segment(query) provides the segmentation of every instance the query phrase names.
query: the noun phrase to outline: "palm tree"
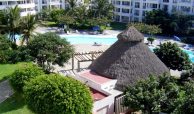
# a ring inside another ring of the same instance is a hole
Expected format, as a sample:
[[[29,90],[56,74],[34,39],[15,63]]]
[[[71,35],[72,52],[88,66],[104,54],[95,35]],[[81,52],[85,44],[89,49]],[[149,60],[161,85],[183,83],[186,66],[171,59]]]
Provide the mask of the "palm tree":
[[[110,4],[108,0],[96,0],[94,1],[94,5],[93,9],[95,13],[94,17],[98,18],[109,17],[107,18],[112,18],[113,14],[113,10],[114,8],[112,4]]]
[[[77,5],[77,0],[67,0],[67,1],[69,5],[71,10],[75,10],[74,9]]]
[[[2,9],[0,12],[0,33],[5,33],[6,32],[5,28],[6,28],[7,19],[5,17],[4,11]]]
[[[20,30],[20,18],[21,20],[20,15],[20,9],[16,4],[16,6],[12,8],[11,6],[8,10],[5,10],[4,12],[5,16],[7,19],[7,23],[6,27],[9,32],[9,36],[10,40],[14,42],[15,44],[16,42],[16,40],[15,35],[18,34],[19,34]]]
[[[21,24],[24,25],[22,27],[23,31],[22,29],[23,34],[22,45],[26,40],[26,43],[27,45],[30,39],[30,35],[31,36],[33,31],[36,27],[36,20],[35,15],[32,15],[28,14],[28,15],[22,18],[22,20]]]

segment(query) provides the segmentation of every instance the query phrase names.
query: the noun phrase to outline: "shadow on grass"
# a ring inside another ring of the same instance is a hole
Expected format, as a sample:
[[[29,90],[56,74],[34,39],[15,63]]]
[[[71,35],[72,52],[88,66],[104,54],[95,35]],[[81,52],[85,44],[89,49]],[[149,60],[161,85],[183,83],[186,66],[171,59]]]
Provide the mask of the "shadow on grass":
[[[8,112],[19,109],[25,106],[25,101],[20,94],[16,93],[2,103],[0,105],[0,114]]]

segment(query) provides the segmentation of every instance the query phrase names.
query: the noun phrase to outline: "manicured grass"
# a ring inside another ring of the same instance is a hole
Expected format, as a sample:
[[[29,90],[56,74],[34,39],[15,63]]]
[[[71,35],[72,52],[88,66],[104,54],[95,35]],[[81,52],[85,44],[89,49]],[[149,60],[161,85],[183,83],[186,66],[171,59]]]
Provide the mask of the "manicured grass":
[[[5,79],[7,79],[9,75],[13,73],[13,72],[19,68],[20,68],[25,64],[27,63],[21,62],[21,63],[13,64],[0,64],[0,82]]]
[[[28,109],[26,103],[25,105],[25,100],[20,96],[22,95],[20,95],[16,93],[11,97],[7,99],[7,100],[0,104],[0,114],[35,114]]]

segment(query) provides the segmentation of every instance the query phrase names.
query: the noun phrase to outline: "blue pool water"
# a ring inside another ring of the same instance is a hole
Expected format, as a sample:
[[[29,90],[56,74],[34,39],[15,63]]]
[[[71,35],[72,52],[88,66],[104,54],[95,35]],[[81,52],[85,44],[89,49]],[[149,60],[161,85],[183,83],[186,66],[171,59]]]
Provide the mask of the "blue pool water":
[[[190,50],[184,50],[186,49],[182,50],[188,54],[190,59],[192,62],[193,64],[194,62],[194,52]]]
[[[103,36],[87,35],[67,35],[62,37],[67,39],[66,40],[70,42],[72,44],[94,44],[94,42],[101,43],[99,44],[104,44],[111,45],[117,41],[117,40],[116,36]],[[194,52],[190,50],[187,50],[183,49],[183,51],[187,53],[189,56],[190,60],[194,63]],[[153,52],[154,47],[149,47],[152,52]]]
[[[116,36],[107,36],[106,38],[103,36],[88,35],[68,35],[63,37],[72,44],[94,44],[94,42],[101,44],[111,45],[112,44],[117,41],[117,40]]]

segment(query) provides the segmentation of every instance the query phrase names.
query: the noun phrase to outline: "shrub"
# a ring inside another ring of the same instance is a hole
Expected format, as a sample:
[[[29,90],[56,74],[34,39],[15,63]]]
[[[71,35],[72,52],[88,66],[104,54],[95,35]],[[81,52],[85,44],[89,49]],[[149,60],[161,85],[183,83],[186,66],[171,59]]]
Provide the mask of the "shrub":
[[[89,88],[85,85],[78,81],[68,77],[63,77],[59,75],[53,74],[49,74],[51,75],[44,76],[40,76],[33,79],[28,82],[24,88],[24,93],[27,103],[28,107],[33,111],[37,113],[46,114],[91,114],[92,104],[92,97],[91,97]]]
[[[129,22],[128,27],[133,26],[139,31],[142,33],[152,35],[161,33],[161,28],[160,30],[159,25],[151,25],[143,23],[130,23]]]
[[[10,77],[10,82],[15,91],[19,92],[23,92],[23,88],[26,83],[27,82],[31,79],[42,74],[43,74],[43,72],[40,68],[35,65],[31,63],[27,64],[25,64],[22,69],[19,69],[14,72]]]
[[[152,44],[154,42],[155,38],[151,37],[148,37],[147,40]]]
[[[14,52],[12,47],[12,43],[5,35],[1,36],[3,35],[0,35],[0,63],[12,63],[12,61],[10,61],[10,58],[12,57],[11,54],[12,56]]]
[[[182,70],[186,70],[191,69],[192,65],[191,66],[191,62],[188,55],[179,48],[176,43],[166,42],[168,43],[165,43],[159,46],[159,48],[154,49],[154,52],[166,66],[173,70],[177,70],[181,71]]]
[[[163,75],[158,78],[155,77],[157,76],[152,76],[150,77],[146,80],[139,81],[136,85],[128,87],[125,93],[126,97],[125,95],[124,105],[127,106],[128,106],[136,111],[141,110],[145,113],[149,114],[153,114],[155,112],[159,112],[161,111],[169,114],[170,113],[175,112],[173,111],[177,109],[177,106],[181,104],[183,100],[182,100],[184,97],[184,92],[179,85],[177,80],[171,76],[167,75]]]
[[[181,99],[177,99],[179,100],[179,104],[176,105],[177,108],[176,109],[174,112],[174,114],[193,114],[194,110],[194,96],[193,98],[194,94],[194,82],[192,81],[185,83],[185,85],[183,87],[184,92],[183,96],[185,96]]]

